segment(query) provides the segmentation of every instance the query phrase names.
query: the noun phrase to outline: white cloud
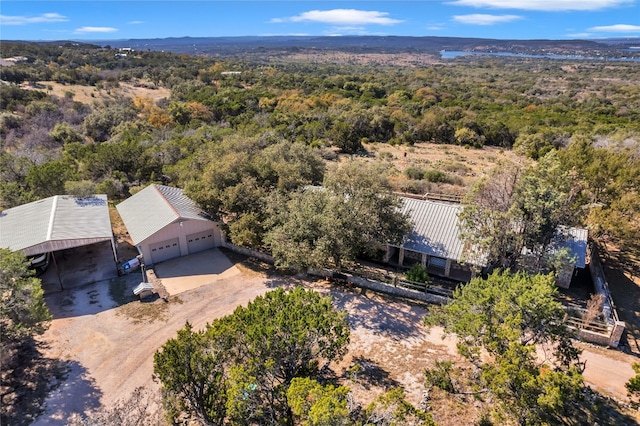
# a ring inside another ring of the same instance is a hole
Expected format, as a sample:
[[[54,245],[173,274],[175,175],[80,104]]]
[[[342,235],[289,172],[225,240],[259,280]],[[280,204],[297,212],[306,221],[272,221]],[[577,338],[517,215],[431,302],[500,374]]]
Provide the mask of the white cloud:
[[[375,25],[392,25],[404,22],[400,20],[389,18],[387,12],[358,10],[354,9],[334,9],[332,10],[315,10],[304,12],[296,16],[284,18],[275,18],[271,20],[272,23],[293,22],[310,22],[321,23],[344,26],[377,24]]]
[[[99,33],[110,33],[118,31],[118,29],[117,28],[109,27],[101,27],[86,26],[79,28],[74,31],[74,34],[78,34]]]
[[[640,32],[640,26],[636,25],[620,24],[614,24],[616,25],[603,26],[599,26],[593,27],[588,29],[588,31],[598,32],[619,33],[627,33]]]
[[[68,18],[64,16],[57,13],[45,13],[40,15],[31,17],[25,16],[14,16],[0,15],[0,25],[24,25],[42,23],[67,22]]]
[[[135,20],[133,21],[129,21],[128,24],[132,25],[143,24],[144,22],[145,21]]]
[[[542,11],[592,11],[625,5],[626,4],[633,4],[634,0],[454,0],[448,4],[481,8],[519,9],[523,10]]]
[[[453,17],[453,20],[460,23],[466,24],[487,26],[502,23],[512,22],[518,20],[523,19],[523,16],[513,15],[500,15],[478,14],[470,14],[468,15],[457,15]]]
[[[432,31],[440,31],[445,29],[446,28],[445,24],[439,23],[435,24],[433,24],[427,25],[426,29]]]

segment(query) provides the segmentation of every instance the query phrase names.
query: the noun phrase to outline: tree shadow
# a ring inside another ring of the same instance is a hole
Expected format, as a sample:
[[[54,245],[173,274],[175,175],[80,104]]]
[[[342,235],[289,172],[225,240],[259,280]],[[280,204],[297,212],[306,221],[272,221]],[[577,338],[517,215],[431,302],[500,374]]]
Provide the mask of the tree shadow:
[[[349,322],[352,328],[364,328],[378,334],[383,334],[395,340],[402,340],[412,337],[421,337],[425,331],[422,325],[424,316],[429,312],[424,305],[393,297],[362,288],[351,288],[336,286],[332,286],[330,291],[334,304],[337,308],[347,310]]]
[[[566,424],[571,425],[595,424],[605,426],[615,426],[620,425],[631,426],[640,424],[634,416],[630,414],[629,408],[622,407],[619,402],[594,392],[590,389],[586,389],[580,401],[576,401],[573,406],[570,418],[566,419]]]
[[[86,370],[75,362],[66,363],[56,359],[43,357],[41,350],[46,348],[46,344],[37,342],[30,338],[13,347],[3,346],[3,394],[0,415],[0,424],[13,425],[65,425],[72,412],[69,408],[72,406],[81,411],[100,406],[101,393],[95,385],[93,379],[87,377]]]
[[[397,298],[367,289],[329,283],[321,279],[303,276],[280,275],[282,276],[270,276],[265,285],[270,289],[281,288],[287,289],[301,286],[331,296],[334,305],[337,309],[347,311],[347,319],[352,329],[360,327],[378,334],[382,334],[394,340],[398,341],[413,337],[422,337],[426,331],[422,324],[428,310],[426,305],[405,299]]]
[[[635,264],[636,260],[621,260],[622,252],[610,252],[609,255],[601,256],[601,261],[617,311],[621,320],[625,322],[625,331],[621,340],[620,349],[635,356],[640,357],[640,285],[633,281],[633,277],[640,277],[640,272]]]
[[[390,374],[370,359],[362,356],[360,356],[353,359],[352,366],[344,372],[344,376],[352,380],[367,390],[371,389],[371,387],[379,387],[385,389],[401,388],[401,384],[397,381],[390,377]]]
[[[44,402],[44,410],[42,414],[36,418],[32,425],[34,426],[51,425],[66,425],[69,419],[75,414],[81,415],[85,413],[99,408],[101,405],[100,399],[102,395],[101,391],[96,385],[95,381],[84,367],[76,361],[70,361],[66,363],[66,373],[56,388],[51,391]]]
[[[107,280],[67,289],[54,293],[45,294],[45,302],[54,319],[76,317],[88,315],[94,315],[98,313],[116,308],[136,300],[133,290],[141,281],[138,273],[120,276]]]

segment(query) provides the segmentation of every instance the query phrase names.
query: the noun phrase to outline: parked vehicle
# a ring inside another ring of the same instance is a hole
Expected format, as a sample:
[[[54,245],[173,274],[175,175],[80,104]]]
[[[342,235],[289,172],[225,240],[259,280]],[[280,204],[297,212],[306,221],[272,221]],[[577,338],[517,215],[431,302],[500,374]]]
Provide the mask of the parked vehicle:
[[[46,253],[40,254],[27,257],[30,262],[30,269],[35,271],[36,276],[42,275],[47,269],[49,265],[51,257],[51,253]]]

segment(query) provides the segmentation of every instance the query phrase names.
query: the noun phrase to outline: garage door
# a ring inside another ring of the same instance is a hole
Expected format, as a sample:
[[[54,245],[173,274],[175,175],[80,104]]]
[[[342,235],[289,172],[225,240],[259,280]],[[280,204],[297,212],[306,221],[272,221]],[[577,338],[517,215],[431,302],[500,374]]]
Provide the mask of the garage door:
[[[187,235],[187,242],[188,250],[189,254],[191,254],[208,249],[215,247],[215,240],[214,236],[215,234],[213,229],[189,235]]]
[[[180,256],[181,253],[180,250],[178,237],[174,239],[166,241],[149,245],[152,259],[152,263],[157,263],[173,258]]]

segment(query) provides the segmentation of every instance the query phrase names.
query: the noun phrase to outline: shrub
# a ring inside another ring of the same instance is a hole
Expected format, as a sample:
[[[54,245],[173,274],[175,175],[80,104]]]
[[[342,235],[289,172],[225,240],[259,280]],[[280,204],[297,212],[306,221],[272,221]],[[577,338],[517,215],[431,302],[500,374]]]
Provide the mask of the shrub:
[[[449,183],[450,179],[448,175],[444,172],[437,170],[429,170],[424,172],[423,177],[430,182],[437,183]]]
[[[405,173],[408,178],[415,180],[422,180],[424,177],[425,171],[420,168],[413,166],[411,166],[406,169],[405,168]]]
[[[407,280],[416,282],[425,283],[429,283],[430,279],[426,269],[419,264],[415,264],[405,273]]]

